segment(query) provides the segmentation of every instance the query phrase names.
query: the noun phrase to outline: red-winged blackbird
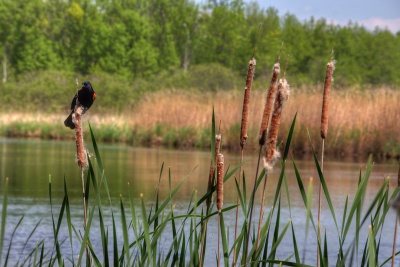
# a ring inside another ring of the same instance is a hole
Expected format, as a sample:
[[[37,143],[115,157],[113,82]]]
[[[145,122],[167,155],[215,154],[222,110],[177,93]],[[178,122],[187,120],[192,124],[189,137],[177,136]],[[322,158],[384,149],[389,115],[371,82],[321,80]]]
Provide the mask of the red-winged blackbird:
[[[75,125],[72,119],[72,114],[74,113],[75,107],[77,104],[77,99],[79,103],[83,108],[82,116],[89,108],[90,108],[96,98],[96,93],[95,93],[91,84],[89,81],[86,81],[82,83],[82,87],[74,97],[71,103],[71,112],[70,114],[64,122],[64,125],[72,129],[75,129]]]

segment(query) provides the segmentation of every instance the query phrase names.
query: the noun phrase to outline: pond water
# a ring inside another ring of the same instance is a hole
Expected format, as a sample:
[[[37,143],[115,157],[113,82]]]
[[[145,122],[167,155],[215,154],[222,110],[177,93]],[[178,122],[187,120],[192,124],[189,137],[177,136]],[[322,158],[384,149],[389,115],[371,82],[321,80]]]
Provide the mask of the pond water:
[[[23,215],[24,216],[12,240],[9,265],[21,264],[40,241],[45,240],[45,250],[52,253],[54,239],[49,196],[49,180],[51,180],[54,219],[57,220],[64,193],[64,178],[67,184],[71,211],[72,222],[78,231],[82,231],[83,217],[81,176],[75,160],[75,141],[50,141],[1,138],[0,145],[1,202],[3,198],[4,178],[9,177],[8,201],[3,259],[0,264],[4,264],[4,256],[8,248],[13,230]],[[110,209],[105,193],[102,202],[105,206],[103,211],[106,227],[112,232],[111,207],[115,214],[117,227],[121,226],[119,202],[121,198],[129,211],[128,183],[138,207],[141,193],[148,208],[154,204],[156,188],[160,189],[160,199],[164,200],[168,196],[170,185],[173,189],[187,176],[189,176],[172,201],[176,214],[185,214],[194,190],[199,198],[206,192],[209,168],[211,156],[209,152],[168,150],[160,148],[136,148],[119,144],[98,144],[104,166],[112,203]],[[281,204],[281,230],[291,217],[293,223],[301,256],[306,264],[315,265],[316,240],[314,230],[310,229],[306,239],[306,211],[295,176],[292,160],[287,160],[285,173],[287,178],[290,200],[290,206],[283,186]],[[324,173],[339,224],[341,222],[346,196],[351,200],[357,188],[359,172],[365,170],[365,162],[331,161],[324,162]],[[365,200],[365,207],[370,202],[386,177],[390,177],[390,186],[392,190],[397,184],[398,161],[392,161],[375,163],[369,183]],[[313,176],[313,196],[312,213],[316,219],[319,180],[314,161],[309,160],[295,160],[306,189]],[[337,231],[326,201],[323,201],[322,226],[326,233],[329,244],[330,265],[334,265],[337,252]],[[395,220],[395,211],[390,209],[383,229],[378,262],[382,262],[391,255]],[[209,233],[206,262],[206,266],[216,266],[215,255],[217,247],[217,217],[212,217],[209,223]],[[245,151],[245,163],[243,167],[247,182],[247,192],[249,197],[254,180],[257,163],[258,151]],[[58,240],[63,241],[62,253],[75,261],[80,250],[78,240],[73,240],[72,251],[68,235],[68,229],[64,218]],[[277,163],[272,173],[268,176],[266,198],[265,213],[269,212],[272,206],[281,167]],[[236,173],[224,186],[224,207],[236,205],[236,189],[234,179],[239,177]],[[289,231],[279,247],[278,255],[282,260],[293,254],[292,237]],[[91,230],[91,241],[95,250],[101,255],[101,240],[98,221],[94,221]],[[240,163],[240,154],[223,152],[225,159],[225,169],[232,169]],[[225,213],[225,221],[229,229],[229,239],[233,240],[235,210]],[[168,247],[172,235],[167,227],[160,246]],[[256,199],[254,222],[258,221],[261,195],[259,190]],[[369,228],[366,224],[363,235],[363,243]],[[123,240],[121,231],[118,231],[119,240]],[[102,176],[96,167],[97,178]],[[94,153],[92,147],[88,146],[90,152]],[[346,248],[353,239],[349,238]],[[132,233],[131,241],[135,240]],[[159,176],[161,180],[158,187]],[[160,176],[162,165],[163,171]]]

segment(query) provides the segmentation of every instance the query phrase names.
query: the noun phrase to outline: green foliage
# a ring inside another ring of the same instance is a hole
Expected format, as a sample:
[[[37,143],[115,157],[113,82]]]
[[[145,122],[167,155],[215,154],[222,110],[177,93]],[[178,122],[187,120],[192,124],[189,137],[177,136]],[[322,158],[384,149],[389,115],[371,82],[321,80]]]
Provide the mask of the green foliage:
[[[270,76],[269,68],[277,59],[281,42],[285,43],[282,57],[291,54],[289,74],[292,85],[318,83],[333,46],[338,64],[335,79],[339,85],[370,84],[379,84],[400,85],[400,79],[396,72],[400,67],[400,35],[379,29],[369,31],[359,25],[350,23],[345,26],[332,26],[324,19],[315,20],[314,18],[301,22],[292,14],[279,15],[279,11],[272,7],[265,9],[260,8],[257,3],[238,0],[214,2],[204,5],[192,0],[90,1],[85,0],[69,1],[58,1],[24,0],[20,1],[4,0],[0,2],[0,61],[4,63],[7,79],[11,81],[20,75],[41,70],[60,70],[64,72],[75,72],[87,75],[109,73],[128,78],[130,83],[138,78],[157,79],[160,74],[178,69],[188,71],[191,67],[206,68],[211,64],[218,64],[236,73],[245,73],[254,46],[260,69],[268,69],[257,74],[256,79]],[[218,77],[212,75],[206,80],[217,80],[216,85],[219,86]],[[257,42],[257,32],[259,24],[262,24]],[[209,88],[209,83],[201,84],[202,88]]]

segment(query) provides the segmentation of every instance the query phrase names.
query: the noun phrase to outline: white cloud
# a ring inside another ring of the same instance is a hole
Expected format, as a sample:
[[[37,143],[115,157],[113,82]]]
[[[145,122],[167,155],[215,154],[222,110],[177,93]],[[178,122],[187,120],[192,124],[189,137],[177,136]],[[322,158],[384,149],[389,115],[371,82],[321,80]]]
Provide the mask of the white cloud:
[[[357,21],[366,28],[372,30],[376,28],[374,27],[378,27],[381,29],[387,29],[391,31],[392,33],[396,33],[400,31],[400,18],[390,19],[385,19],[377,17],[373,18]]]

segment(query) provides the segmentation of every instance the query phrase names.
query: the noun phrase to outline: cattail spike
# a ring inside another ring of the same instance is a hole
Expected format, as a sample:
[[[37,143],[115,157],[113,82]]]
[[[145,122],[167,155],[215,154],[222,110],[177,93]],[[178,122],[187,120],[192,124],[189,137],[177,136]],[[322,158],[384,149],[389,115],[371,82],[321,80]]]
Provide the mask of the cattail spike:
[[[215,137],[215,162],[217,162],[217,159],[220,152],[220,146],[222,137],[221,134],[217,134]]]
[[[221,212],[223,204],[223,193],[224,173],[224,156],[220,153],[217,158],[217,208],[219,212]]]
[[[328,125],[329,103],[330,92],[331,88],[331,84],[333,80],[333,73],[335,66],[335,62],[332,57],[331,60],[327,65],[325,81],[324,87],[323,100],[322,106],[321,121],[321,139],[325,139],[327,135]],[[333,54],[333,49],[332,52]]]
[[[285,79],[280,79],[278,86],[278,92],[277,97],[275,101],[274,108],[274,112],[271,119],[270,128],[268,134],[268,140],[266,152],[266,156],[264,158],[264,165],[267,171],[272,169],[273,165],[280,156],[280,152],[276,150],[277,139],[278,135],[278,131],[280,123],[281,115],[284,103],[288,100],[290,91],[289,90],[289,85]]]
[[[276,83],[277,83],[280,71],[280,66],[279,62],[274,64],[272,77],[271,80],[268,92],[262,120],[260,132],[259,137],[259,142],[260,146],[264,146],[266,139],[266,135],[270,118],[270,115],[273,107],[276,94]]]
[[[248,74],[247,74],[245,90],[244,95],[243,105],[242,116],[241,128],[240,141],[240,145],[243,150],[243,148],[245,143],[248,137],[247,133],[248,123],[249,107],[251,90],[253,81],[256,63],[256,62],[255,58],[252,58],[249,63]]]
[[[86,151],[84,145],[83,139],[82,122],[81,118],[83,111],[83,107],[79,104],[80,105],[76,105],[75,110],[73,116],[73,120],[75,124],[75,133],[77,152],[77,162],[79,166],[82,170],[86,168],[88,164]]]

